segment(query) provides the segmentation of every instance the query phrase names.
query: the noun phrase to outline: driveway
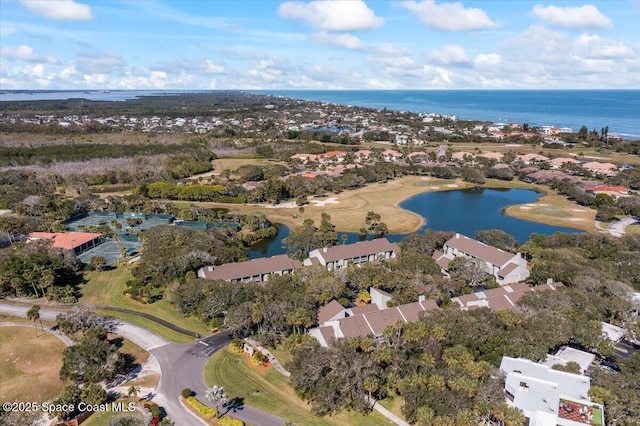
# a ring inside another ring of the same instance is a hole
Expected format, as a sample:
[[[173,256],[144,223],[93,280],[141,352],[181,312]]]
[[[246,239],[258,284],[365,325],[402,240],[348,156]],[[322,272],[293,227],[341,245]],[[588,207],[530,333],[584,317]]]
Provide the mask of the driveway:
[[[179,403],[179,395],[183,389],[188,388],[194,391],[203,403],[209,404],[204,395],[207,388],[203,375],[204,366],[209,358],[217,351],[230,343],[230,339],[226,334],[220,333],[194,343],[180,344],[169,342],[149,330],[118,320],[115,332],[146,350],[158,361],[161,371],[161,377],[156,390],[154,401],[166,410],[169,417],[178,425],[202,425],[206,424]],[[254,408],[245,406],[230,414],[239,419],[258,426],[281,426],[285,420]],[[13,316],[26,317],[30,307],[0,302],[0,313]],[[64,311],[49,308],[41,307],[40,316],[42,320],[55,321],[57,316]]]
[[[619,237],[625,234],[626,227],[634,223],[638,222],[640,221],[632,217],[628,217],[612,223],[608,228],[609,233],[614,236]]]

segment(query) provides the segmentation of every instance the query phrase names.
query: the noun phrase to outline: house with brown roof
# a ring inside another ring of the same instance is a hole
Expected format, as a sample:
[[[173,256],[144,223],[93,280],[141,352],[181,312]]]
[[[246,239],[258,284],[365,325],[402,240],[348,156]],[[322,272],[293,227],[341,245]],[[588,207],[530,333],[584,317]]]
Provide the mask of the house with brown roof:
[[[630,196],[628,188],[621,186],[597,185],[599,186],[593,186],[586,189],[586,192],[595,195],[600,194],[604,194],[609,195],[615,199],[622,197],[626,197]]]
[[[580,164],[580,161],[574,158],[568,157],[558,157],[550,160],[549,161],[551,168],[555,169],[559,169],[560,168],[565,164]]]
[[[516,157],[516,159],[521,161],[528,165],[531,164],[547,161],[549,161],[549,158],[543,155],[536,154],[534,153],[527,153],[529,154],[520,155]]]
[[[592,172],[593,173],[605,175],[609,176],[613,176],[617,174],[618,170],[618,166],[612,163],[602,163],[595,161],[582,164],[583,168]]]
[[[387,308],[386,302],[391,299],[391,295],[381,290],[371,288],[372,303],[366,305],[349,308],[345,308],[333,301],[321,308],[318,313],[318,321],[319,327],[313,328],[308,331],[310,335],[316,338],[322,346],[328,347],[341,338],[348,338],[372,336],[377,339],[381,338],[385,329],[398,323],[418,322],[421,312],[438,309],[436,302],[432,300],[427,300],[423,297],[417,302]]]
[[[397,161],[403,157],[403,154],[395,150],[389,149],[385,150],[381,153],[382,158],[386,161]]]
[[[325,266],[327,270],[331,270],[343,268],[349,265],[358,265],[363,263],[396,258],[399,252],[399,248],[397,244],[391,243],[385,238],[359,242],[352,244],[344,244],[316,249],[310,252],[308,258],[303,261],[304,266],[320,265]]]
[[[531,287],[524,283],[515,283],[510,285],[506,285],[498,288],[480,291],[452,298],[451,301],[458,304],[462,310],[470,310],[485,307],[495,311],[512,309],[523,296],[528,293],[549,290],[555,290],[563,285],[561,282],[549,282],[547,284]]]
[[[488,245],[457,233],[445,243],[443,248],[444,252],[436,251],[432,257],[441,268],[443,273],[448,274],[448,266],[450,261],[457,257],[461,256],[475,260],[484,268],[487,273],[494,275],[498,284],[503,285],[522,281],[529,277],[530,273],[526,261],[520,253],[514,254]]]
[[[76,232],[60,233],[38,232],[33,232],[28,235],[28,241],[44,240],[48,240],[52,242],[52,247],[72,251],[77,255],[78,255],[103,243],[104,241],[102,234],[98,233]]]
[[[561,180],[568,176],[560,171],[554,170],[540,170],[535,172],[527,174],[521,177],[522,181],[540,184],[548,183],[554,180],[554,179]]]
[[[263,282],[268,280],[269,276],[290,274],[300,267],[299,263],[290,259],[288,255],[284,254],[266,258],[259,258],[244,262],[237,262],[224,264],[216,266],[206,266],[199,269],[197,273],[198,277],[206,279],[245,282]]]

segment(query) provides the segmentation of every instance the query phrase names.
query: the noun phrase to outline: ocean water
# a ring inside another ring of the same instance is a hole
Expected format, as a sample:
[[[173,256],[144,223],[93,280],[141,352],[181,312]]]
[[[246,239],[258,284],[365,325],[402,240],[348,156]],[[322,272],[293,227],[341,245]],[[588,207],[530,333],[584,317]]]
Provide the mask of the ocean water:
[[[527,123],[533,126],[551,125],[558,127],[571,127],[575,133],[584,125],[590,130],[609,126],[609,133],[631,139],[640,139],[640,90],[446,90],[340,91],[276,90],[272,91],[256,91],[256,93],[276,95],[299,99],[322,101],[339,104],[424,113],[434,113],[454,115],[460,120],[476,120],[507,123],[512,122]]]
[[[266,90],[252,92],[293,98],[383,109],[454,115],[460,120],[478,120],[482,121],[527,123],[533,126],[552,125],[558,127],[571,127],[575,133],[584,125],[590,130],[609,126],[609,134],[631,139],[640,139],[640,90],[428,90],[395,90],[391,91],[375,90],[329,90],[325,91],[311,90]],[[89,91],[21,91],[0,93],[0,101],[83,98],[92,100],[119,101],[145,96],[176,95],[183,93],[208,93],[212,91],[184,90],[171,90],[107,91],[93,90]]]

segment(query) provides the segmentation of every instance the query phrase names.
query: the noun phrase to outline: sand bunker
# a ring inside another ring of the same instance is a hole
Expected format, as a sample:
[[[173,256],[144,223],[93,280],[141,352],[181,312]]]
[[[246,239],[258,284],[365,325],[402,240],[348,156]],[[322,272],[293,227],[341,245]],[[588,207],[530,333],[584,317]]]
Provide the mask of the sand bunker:
[[[421,180],[426,181],[430,180],[430,177],[422,177]]]
[[[568,220],[572,221],[582,221],[585,219],[581,218],[572,218]]]
[[[437,186],[430,186],[430,189],[433,189],[436,190],[440,188]]]
[[[452,188],[456,188],[460,186],[456,184],[455,184],[448,184],[447,187]]]
[[[298,207],[295,201],[294,202],[290,202],[277,204],[273,205],[267,205],[264,207],[273,209],[284,208],[294,208]]]
[[[529,206],[520,206],[520,209],[528,210],[532,208]]]
[[[587,210],[579,209],[571,209],[571,211],[581,213],[585,213],[586,211]]]
[[[331,197],[324,200],[319,200],[313,199],[309,202],[316,206],[321,207],[322,207],[328,204],[339,204],[339,202],[336,197]]]

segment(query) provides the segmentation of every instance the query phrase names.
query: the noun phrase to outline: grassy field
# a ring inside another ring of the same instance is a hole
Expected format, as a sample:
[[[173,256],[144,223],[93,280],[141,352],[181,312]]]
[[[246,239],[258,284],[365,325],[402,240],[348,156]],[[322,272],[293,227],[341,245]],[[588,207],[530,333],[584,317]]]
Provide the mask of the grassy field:
[[[376,183],[351,191],[329,195],[338,203],[328,203],[323,206],[317,206],[312,203],[304,207],[304,213],[300,213],[298,206],[273,208],[262,205],[233,205],[214,203],[197,203],[209,207],[224,207],[248,213],[259,211],[265,213],[272,222],[285,224],[290,227],[301,225],[305,219],[312,219],[319,225],[322,213],[329,213],[338,231],[349,232],[357,232],[362,227],[366,226],[365,218],[369,209],[380,214],[382,222],[386,223],[391,233],[406,233],[416,231],[423,223],[422,218],[414,213],[398,208],[398,204],[407,198],[423,192],[449,190],[467,188],[474,185],[458,180],[445,180],[423,177],[410,176],[383,183]]]
[[[122,416],[129,416],[134,417],[140,421],[140,425],[144,418],[141,412],[137,411],[130,412],[118,412],[110,411],[98,412],[89,417],[86,421],[81,424],[84,426],[108,426],[110,421],[115,418]],[[125,404],[131,400],[129,399],[125,399]]]
[[[343,413],[329,417],[316,417],[311,414],[310,406],[305,402],[299,399],[287,383],[288,379],[271,368],[265,369],[258,369],[250,365],[246,360],[244,355],[235,354],[226,349],[215,354],[208,362],[205,367],[205,380],[208,386],[219,385],[224,387],[230,398],[242,397],[245,404],[250,406],[255,407],[305,426],[324,425],[346,425],[357,426],[390,424],[387,420],[375,412],[368,416],[364,416],[356,413]]]
[[[126,267],[119,265],[114,269],[101,272],[86,272],[84,277],[87,283],[81,286],[82,296],[80,300],[81,304],[109,306],[128,309],[153,315],[175,324],[183,328],[202,334],[208,334],[208,328],[198,319],[185,317],[174,309],[168,301],[164,300],[151,304],[143,304],[135,301],[123,294],[126,281],[131,278],[131,273]],[[192,341],[191,337],[178,333],[152,321],[132,315],[113,311],[104,311],[108,315],[134,323],[150,330],[169,340],[182,343]]]
[[[510,206],[506,208],[505,213],[510,216],[529,221],[543,223],[556,226],[568,227],[590,232],[597,232],[595,225],[595,220],[596,210],[591,209],[577,204],[556,193],[549,191],[534,203]]]
[[[485,144],[467,143],[453,143],[447,146],[456,151],[477,152],[476,147],[482,152],[511,152],[518,154],[536,153],[551,157],[579,157],[588,160],[592,160],[604,162],[612,162],[620,164],[633,164],[640,165],[640,156],[622,153],[604,151],[600,152],[593,148],[585,147],[579,147],[571,149],[549,149],[531,145],[509,146],[503,143],[489,143]]]
[[[640,224],[633,224],[626,227],[626,233],[631,234],[640,234]]]
[[[1,326],[0,331],[0,389],[0,401],[28,401],[43,402],[58,393],[64,384],[59,378],[59,371],[62,365],[62,352],[66,346],[56,337],[39,329],[37,338],[34,328],[29,326]]]
[[[399,396],[392,392],[388,397],[382,400],[378,401],[379,404],[390,411],[394,414],[401,418],[404,418],[402,411],[402,407],[404,402],[402,397]]]

